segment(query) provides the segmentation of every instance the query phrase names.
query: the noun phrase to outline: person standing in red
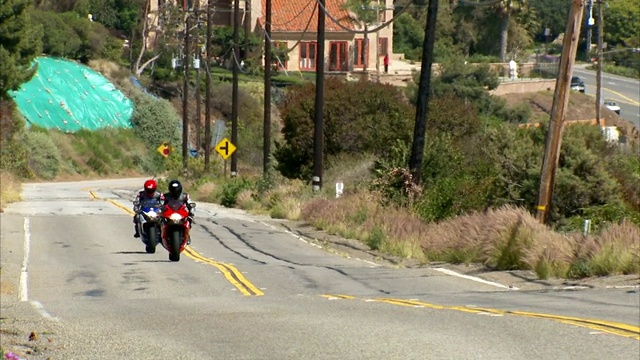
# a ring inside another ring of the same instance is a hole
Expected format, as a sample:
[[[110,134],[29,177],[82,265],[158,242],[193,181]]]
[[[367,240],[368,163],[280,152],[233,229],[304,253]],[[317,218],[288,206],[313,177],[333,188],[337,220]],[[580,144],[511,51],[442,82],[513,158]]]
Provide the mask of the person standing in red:
[[[384,66],[384,70],[385,74],[388,74],[389,66],[389,58],[388,54],[385,54],[383,61]]]

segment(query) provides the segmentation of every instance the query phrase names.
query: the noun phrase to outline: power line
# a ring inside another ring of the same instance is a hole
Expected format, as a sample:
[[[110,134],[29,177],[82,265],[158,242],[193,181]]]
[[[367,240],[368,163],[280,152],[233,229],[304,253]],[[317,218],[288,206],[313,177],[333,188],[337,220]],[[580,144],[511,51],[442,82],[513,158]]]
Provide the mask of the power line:
[[[313,18],[313,17],[317,10],[317,7],[314,7],[314,9],[308,20],[306,25],[299,39],[295,42],[293,46],[286,51],[287,54],[294,50],[302,41],[307,33]],[[271,42],[276,42],[272,40],[270,36],[267,36],[268,38]]]
[[[272,26],[278,27],[286,25],[294,21],[307,10],[310,6],[316,2],[315,0],[311,0],[295,15],[289,20],[283,23],[279,24],[273,24],[270,20],[266,20],[264,25],[269,24]],[[290,11],[282,11],[277,13],[279,14],[279,15],[283,13],[287,13]]]
[[[405,7],[397,13],[390,19],[369,30],[357,30],[351,29],[344,25],[339,22],[341,21],[337,19],[326,9],[325,5],[320,3],[321,0],[316,0],[321,8],[323,13],[334,23],[347,32],[355,34],[366,34],[373,33],[391,24],[401,15],[408,10],[410,6]]]

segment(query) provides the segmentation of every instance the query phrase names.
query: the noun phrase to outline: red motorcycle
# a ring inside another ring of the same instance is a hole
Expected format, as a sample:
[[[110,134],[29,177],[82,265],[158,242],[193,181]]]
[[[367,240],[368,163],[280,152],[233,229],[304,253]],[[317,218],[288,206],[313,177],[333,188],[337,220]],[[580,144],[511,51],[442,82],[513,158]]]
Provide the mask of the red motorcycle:
[[[161,238],[163,247],[169,252],[169,261],[180,261],[180,254],[184,249],[189,238],[190,222],[189,216],[189,211],[185,203],[178,200],[170,199],[163,208],[162,215],[162,225]],[[195,203],[192,203],[190,207],[195,208]]]

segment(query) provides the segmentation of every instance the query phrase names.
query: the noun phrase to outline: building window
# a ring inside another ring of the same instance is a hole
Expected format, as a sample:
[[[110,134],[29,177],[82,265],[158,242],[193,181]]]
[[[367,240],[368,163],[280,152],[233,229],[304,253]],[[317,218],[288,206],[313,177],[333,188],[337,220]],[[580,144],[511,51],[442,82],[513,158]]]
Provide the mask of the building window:
[[[384,37],[383,38],[379,38],[378,49],[378,56],[380,56],[382,57],[388,54],[389,53],[388,42],[388,38]]]
[[[300,42],[299,44],[300,50],[299,55],[300,53],[299,60],[299,70],[315,70],[316,66],[317,42]]]
[[[330,71],[348,71],[348,46],[347,41],[331,41],[329,44],[329,62],[328,66]]]
[[[356,67],[364,67],[367,60],[368,50],[367,48],[365,52],[365,44],[364,39],[355,39],[354,44],[354,61],[353,65]]]

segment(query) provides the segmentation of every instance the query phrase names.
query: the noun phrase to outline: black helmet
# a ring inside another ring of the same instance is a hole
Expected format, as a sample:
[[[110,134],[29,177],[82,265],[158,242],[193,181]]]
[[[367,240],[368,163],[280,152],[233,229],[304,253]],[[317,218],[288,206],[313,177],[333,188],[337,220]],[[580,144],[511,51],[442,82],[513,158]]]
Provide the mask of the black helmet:
[[[168,184],[169,192],[174,198],[178,198],[182,193],[182,187],[181,183],[177,180],[171,180]]]

